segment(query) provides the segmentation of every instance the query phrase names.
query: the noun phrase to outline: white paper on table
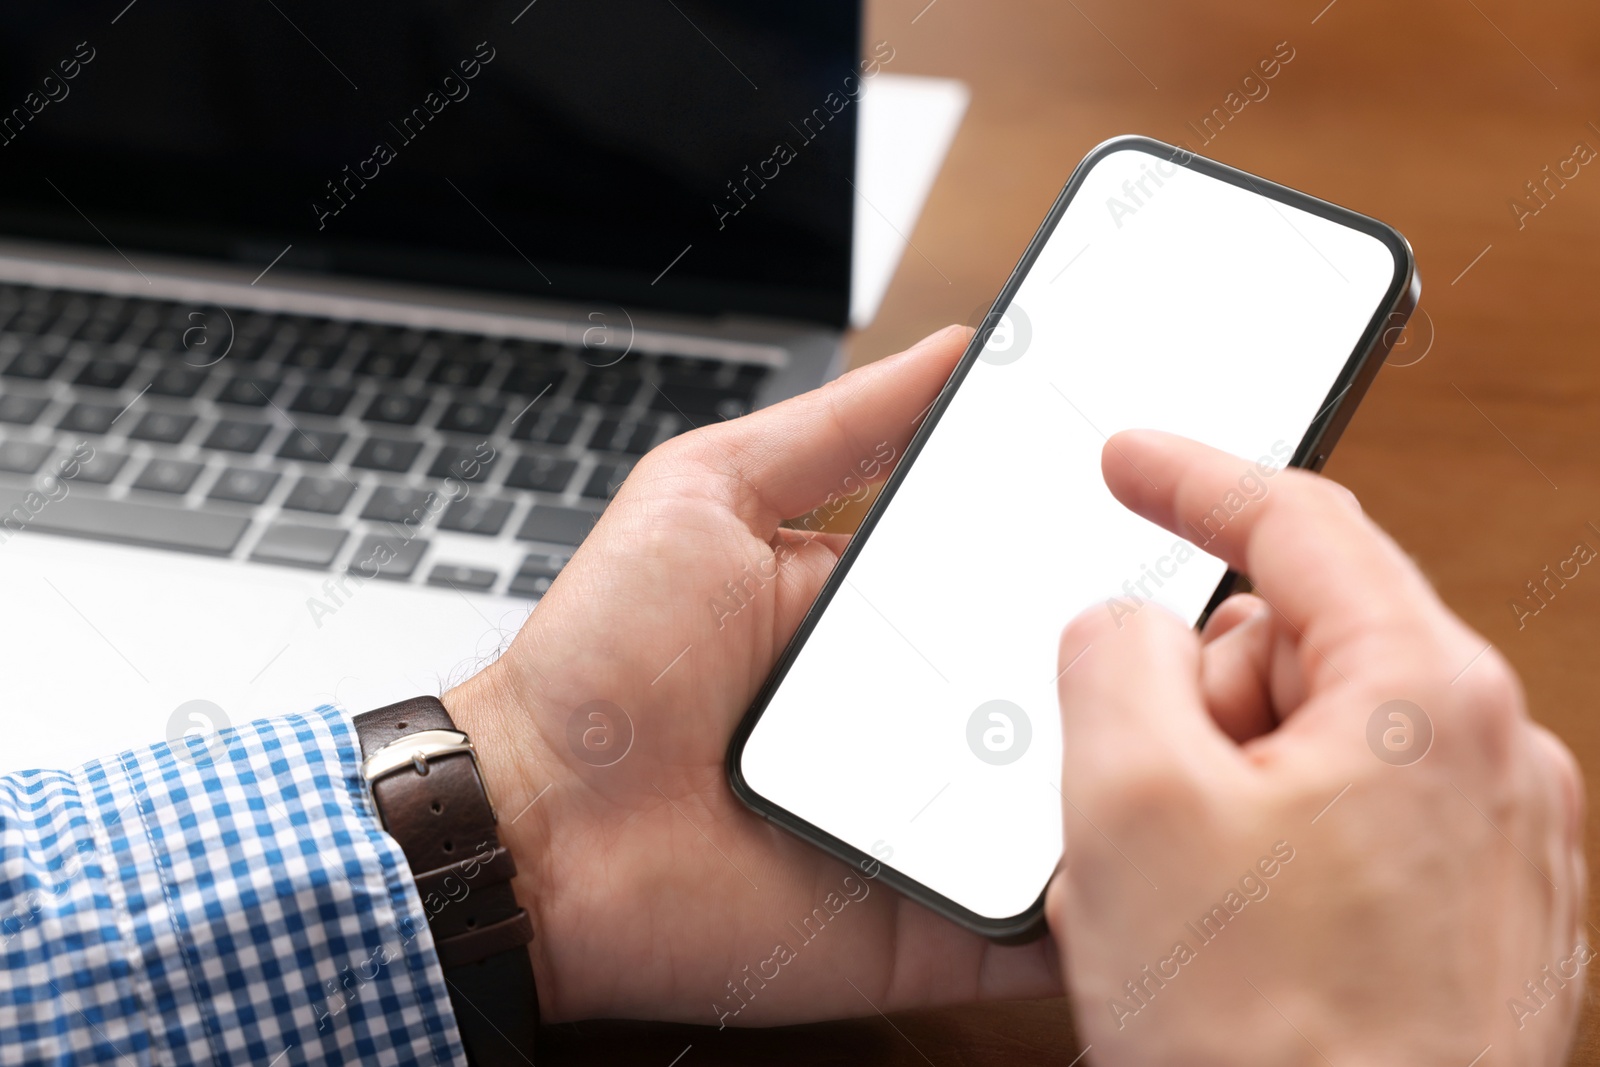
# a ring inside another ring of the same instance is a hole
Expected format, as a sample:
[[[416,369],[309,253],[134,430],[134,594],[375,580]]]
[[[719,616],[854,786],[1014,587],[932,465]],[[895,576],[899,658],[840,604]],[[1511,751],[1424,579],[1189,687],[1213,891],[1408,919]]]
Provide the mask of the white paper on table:
[[[919,215],[966,110],[971,95],[966,85],[956,79],[883,73],[867,81],[861,96],[852,267],[851,325],[862,328],[873,320],[904,252]]]

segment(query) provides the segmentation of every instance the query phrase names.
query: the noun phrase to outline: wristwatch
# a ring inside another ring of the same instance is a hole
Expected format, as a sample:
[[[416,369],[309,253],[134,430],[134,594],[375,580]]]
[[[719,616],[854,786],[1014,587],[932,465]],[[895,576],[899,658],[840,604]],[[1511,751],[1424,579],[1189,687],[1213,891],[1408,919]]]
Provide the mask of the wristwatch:
[[[497,818],[470,739],[455,726],[440,699],[417,697],[354,717],[362,755],[361,774],[384,829],[400,844],[416,881],[469,1061],[478,1067],[532,1063],[539,1004],[527,946],[533,937],[532,923],[513,895],[514,860],[496,835]]]

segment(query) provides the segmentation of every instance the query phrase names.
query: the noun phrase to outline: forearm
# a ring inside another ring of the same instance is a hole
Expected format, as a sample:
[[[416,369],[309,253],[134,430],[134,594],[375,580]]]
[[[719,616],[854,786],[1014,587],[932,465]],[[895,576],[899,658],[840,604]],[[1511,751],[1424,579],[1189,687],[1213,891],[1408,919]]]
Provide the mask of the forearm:
[[[155,746],[65,772],[26,772],[0,780],[0,1063],[54,1061],[65,1051],[74,1062],[113,1062],[129,1057],[176,1063],[267,1063],[291,1046],[299,1057],[318,1062],[459,1062],[463,1061],[425,919],[399,849],[380,830],[359,784],[353,734],[341,713],[325,711],[244,725],[206,748],[196,740]]]

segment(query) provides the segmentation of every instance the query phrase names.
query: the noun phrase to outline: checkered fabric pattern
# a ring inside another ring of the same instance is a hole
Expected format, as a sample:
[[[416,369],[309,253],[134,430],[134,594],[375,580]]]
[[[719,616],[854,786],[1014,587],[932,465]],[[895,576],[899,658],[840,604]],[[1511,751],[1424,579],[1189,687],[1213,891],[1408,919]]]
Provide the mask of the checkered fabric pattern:
[[[358,744],[345,714],[326,706],[310,714],[266,720],[95,761],[71,772],[33,771],[0,777],[0,1064],[205,1064],[286,1067],[292,1063],[465,1064],[465,1058],[421,902],[399,846],[381,830],[359,778]]]

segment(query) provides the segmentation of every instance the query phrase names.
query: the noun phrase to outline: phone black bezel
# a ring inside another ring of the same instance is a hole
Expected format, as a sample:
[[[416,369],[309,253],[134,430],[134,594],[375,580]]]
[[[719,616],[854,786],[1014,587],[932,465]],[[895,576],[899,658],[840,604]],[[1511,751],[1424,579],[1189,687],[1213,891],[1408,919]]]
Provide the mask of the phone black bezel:
[[[896,466],[731,739],[727,756],[727,773],[733,793],[752,811],[955,923],[1000,943],[1021,943],[1044,934],[1044,891],[1028,910],[1008,918],[994,919],[979,915],[761,796],[745,780],[740,764],[745,745],[777,689],[849,571],[866,540],[966,376],[1089,172],[1105,157],[1117,151],[1136,149],[1374,236],[1391,251],[1396,266],[1390,286],[1287,465],[1319,470],[1403,329],[1421,294],[1411,247],[1401,233],[1379,221],[1152,138],[1130,135],[1110,139],[1093,148],[1073,171]],[[1238,573],[1225,573],[1197,625],[1238,585]]]

